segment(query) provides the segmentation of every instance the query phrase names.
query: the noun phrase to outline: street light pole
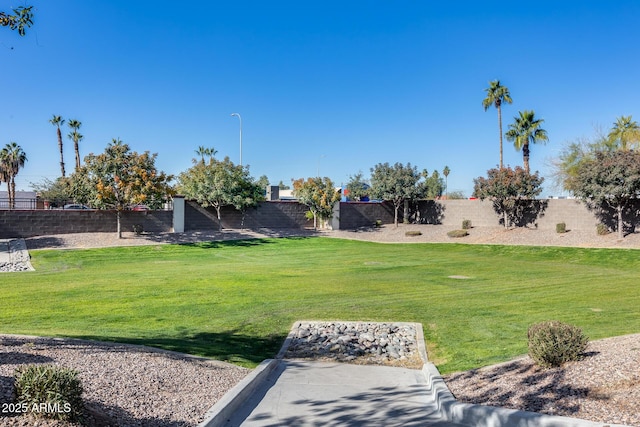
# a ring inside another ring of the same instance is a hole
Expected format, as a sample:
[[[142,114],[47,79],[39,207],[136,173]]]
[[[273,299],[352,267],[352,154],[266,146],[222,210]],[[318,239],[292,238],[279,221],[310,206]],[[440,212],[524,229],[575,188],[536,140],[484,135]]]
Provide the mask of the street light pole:
[[[239,113],[232,113],[231,116],[235,116],[239,118],[240,131],[239,135],[240,143],[240,166],[242,166],[242,119]]]

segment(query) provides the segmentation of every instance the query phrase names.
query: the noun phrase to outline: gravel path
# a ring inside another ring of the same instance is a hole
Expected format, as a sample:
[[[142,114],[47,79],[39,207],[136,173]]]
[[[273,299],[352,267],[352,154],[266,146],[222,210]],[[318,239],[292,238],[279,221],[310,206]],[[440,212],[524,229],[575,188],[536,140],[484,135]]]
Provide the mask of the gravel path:
[[[10,383],[14,368],[21,363],[57,363],[80,370],[93,425],[122,425],[157,426],[195,426],[210,406],[247,374],[247,370],[235,366],[123,345],[107,345],[65,340],[0,337],[0,403],[10,399]],[[539,370],[526,358],[495,366],[448,376],[446,382],[458,399],[465,402],[487,404],[629,425],[640,426],[640,334],[591,342],[585,360],[568,365],[561,369]],[[640,249],[640,234],[633,234],[620,241],[615,234],[603,236],[572,231],[561,235],[551,231],[531,229],[472,228],[468,237],[453,239],[446,235],[450,228],[434,225],[402,225],[355,231],[259,230],[185,233],[177,235],[168,233],[138,236],[126,232],[123,239],[117,239],[114,233],[84,234],[49,236],[26,239],[28,249],[54,248],[59,249],[130,245],[147,245],[247,238],[309,236],[315,235],[389,243],[423,243],[428,242],[593,247]],[[11,417],[0,417],[0,426],[32,426],[34,420],[23,416]],[[65,426],[69,424],[37,421],[39,426]],[[405,236],[406,231],[421,231],[419,236]]]

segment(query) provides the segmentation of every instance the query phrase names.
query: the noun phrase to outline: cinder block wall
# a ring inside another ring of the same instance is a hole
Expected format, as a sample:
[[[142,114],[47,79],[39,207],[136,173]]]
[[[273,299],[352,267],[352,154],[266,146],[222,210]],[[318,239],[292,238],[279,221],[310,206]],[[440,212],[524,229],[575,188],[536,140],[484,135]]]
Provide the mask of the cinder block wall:
[[[95,232],[117,232],[116,210],[0,210],[0,238],[30,237],[44,235]],[[173,211],[123,211],[121,221],[121,230],[131,232],[134,224],[142,224],[144,231],[161,232],[171,231]]]
[[[28,237],[55,234],[116,231],[116,211],[48,210],[0,210],[0,238]],[[223,228],[259,228],[298,228],[311,227],[314,223],[304,217],[309,208],[294,201],[267,201],[247,210],[242,225],[242,214],[231,207],[223,207],[221,215]],[[460,228],[463,220],[470,220],[475,227],[500,226],[499,217],[494,211],[491,202],[475,200],[453,200],[435,201],[431,200],[418,203],[420,215],[428,223],[439,223],[454,228]],[[556,223],[565,222],[568,230],[593,230],[601,220],[578,201],[567,199],[553,199],[547,201],[546,209],[531,225],[540,229],[555,230]],[[391,203],[342,202],[340,206],[338,216],[341,229],[355,229],[361,227],[369,227],[379,220],[384,224],[392,224],[394,220],[394,209]],[[124,211],[121,224],[123,231],[131,231],[134,224],[142,224],[145,231],[156,232],[169,232],[173,228],[173,211]],[[191,200],[185,203],[185,231],[204,230],[218,230],[217,216],[214,208],[202,208]],[[640,225],[640,217],[633,213],[639,211],[640,203],[625,216],[626,222],[636,228]],[[403,206],[399,210],[399,222],[403,217]]]

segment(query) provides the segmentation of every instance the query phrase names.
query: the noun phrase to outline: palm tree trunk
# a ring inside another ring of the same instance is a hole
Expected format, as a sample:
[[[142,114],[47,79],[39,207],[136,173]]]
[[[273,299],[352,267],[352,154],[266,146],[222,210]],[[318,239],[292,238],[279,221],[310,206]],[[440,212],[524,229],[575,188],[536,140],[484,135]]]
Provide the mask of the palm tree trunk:
[[[76,169],[77,171],[80,167],[80,158],[78,140],[74,141],[75,158],[76,164]]]
[[[10,179],[6,181],[7,185],[7,189],[8,205],[7,204],[8,209],[11,209],[11,200],[12,202],[11,192]]]
[[[500,151],[499,164],[500,169],[504,168],[503,167],[503,140],[502,123],[501,108],[498,104],[497,111],[498,109],[499,129],[500,144],[499,151]]]
[[[59,126],[57,130],[58,141],[60,153],[60,158],[61,176],[65,178],[65,168],[63,156],[63,144],[61,132]]]
[[[15,209],[15,178],[13,177],[11,177],[11,209]]]
[[[530,170],[529,163],[530,152],[529,148],[529,144],[524,144],[522,148],[523,154],[523,161],[524,169],[527,174],[529,174]]]

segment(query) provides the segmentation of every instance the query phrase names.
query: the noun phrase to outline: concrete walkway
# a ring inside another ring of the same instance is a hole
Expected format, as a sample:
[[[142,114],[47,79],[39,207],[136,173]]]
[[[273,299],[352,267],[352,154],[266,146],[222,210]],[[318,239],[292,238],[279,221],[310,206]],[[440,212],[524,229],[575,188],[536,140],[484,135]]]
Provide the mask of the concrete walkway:
[[[434,399],[430,396],[425,377],[420,370],[380,366],[372,366],[287,360],[277,361],[271,371],[243,404],[223,425],[254,427],[277,426],[424,426],[441,427],[459,425],[446,421],[438,411]]]
[[[592,422],[573,418],[553,416],[489,406],[468,404],[457,402],[435,366],[426,359],[421,324],[416,324],[419,346],[425,364],[421,370],[395,367],[283,359],[290,337],[286,341],[277,358],[266,360],[211,408],[199,427],[215,427],[332,426],[349,427],[372,426],[408,426],[445,427],[449,426],[488,427],[624,427],[617,425]]]

